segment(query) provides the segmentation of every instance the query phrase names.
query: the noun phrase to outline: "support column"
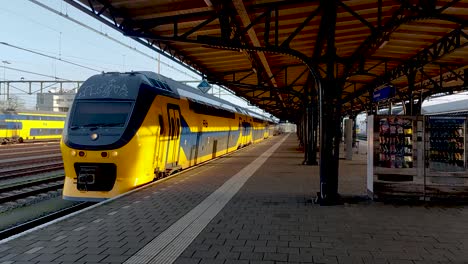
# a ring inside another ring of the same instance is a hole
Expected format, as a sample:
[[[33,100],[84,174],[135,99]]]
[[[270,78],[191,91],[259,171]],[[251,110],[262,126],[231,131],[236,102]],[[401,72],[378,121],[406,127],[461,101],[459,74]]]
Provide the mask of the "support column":
[[[353,140],[352,144],[353,148],[356,147],[357,136],[356,133],[356,119],[357,115],[355,114],[354,114],[350,116],[350,120],[351,119],[353,123],[352,130],[352,142]]]
[[[297,135],[299,140],[300,146],[304,146],[304,136],[303,138],[304,132],[304,115],[303,113],[297,121]]]
[[[325,23],[321,23],[321,27],[325,27],[324,31],[326,36],[326,52],[327,62],[326,77],[322,81],[320,96],[321,109],[320,110],[320,176],[320,190],[317,201],[322,205],[333,205],[341,203],[338,191],[339,148],[341,136],[340,126],[341,104],[341,88],[335,77],[335,62],[336,58],[335,37],[336,15],[337,7],[335,1],[322,0],[321,3],[323,10],[322,18]]]
[[[314,95],[312,99],[313,109],[312,107],[313,113],[312,111],[313,117],[313,136],[312,141],[313,139],[313,146],[312,144],[313,150],[313,160],[315,161],[315,165],[318,165],[317,159],[318,139],[319,132],[318,130],[319,118],[318,113],[319,115],[318,106],[318,98],[316,90],[314,88]]]
[[[407,108],[406,106],[406,110],[405,114],[408,115],[414,115],[415,110],[414,101],[414,95],[413,93],[415,85],[416,70],[415,70],[412,68],[410,68],[407,73],[408,84],[409,102]]]
[[[316,142],[314,132],[314,127],[316,120],[314,114],[314,106],[316,109],[316,104],[314,104],[314,99],[315,95],[314,91],[314,87],[311,87],[312,91],[309,98],[309,92],[306,92],[306,109],[305,113],[306,119],[305,125],[306,123],[305,148],[305,159],[303,163],[305,165],[318,165],[316,151]],[[309,88],[304,89],[309,91]],[[312,99],[311,101],[310,96]]]
[[[345,156],[346,160],[352,160],[353,148],[353,120],[351,119],[346,119],[344,123],[344,127],[345,141],[346,151]]]
[[[304,97],[303,101],[304,109],[304,133],[303,137],[304,141],[304,161],[301,163],[306,166],[309,162],[310,155],[309,150],[309,143],[310,145],[309,138],[309,128],[310,118],[309,97],[309,90],[306,85],[304,88]]]

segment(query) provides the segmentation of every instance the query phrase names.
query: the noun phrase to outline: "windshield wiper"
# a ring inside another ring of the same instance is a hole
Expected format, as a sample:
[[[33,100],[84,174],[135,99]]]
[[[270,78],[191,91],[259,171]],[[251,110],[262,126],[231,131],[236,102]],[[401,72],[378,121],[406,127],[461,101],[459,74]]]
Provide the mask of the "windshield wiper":
[[[90,130],[95,130],[99,128],[106,127],[113,127],[122,126],[125,124],[120,122],[121,123],[92,123],[79,126],[71,126],[70,128],[71,130],[75,130],[81,128],[90,128]]]
[[[113,127],[122,126],[125,124],[123,123],[103,123],[105,124],[100,124],[96,126],[98,127]]]

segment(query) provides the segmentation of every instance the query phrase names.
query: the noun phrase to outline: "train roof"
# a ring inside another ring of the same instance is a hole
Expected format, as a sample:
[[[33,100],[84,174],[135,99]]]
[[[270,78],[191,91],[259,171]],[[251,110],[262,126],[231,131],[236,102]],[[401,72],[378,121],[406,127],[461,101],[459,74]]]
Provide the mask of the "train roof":
[[[444,115],[442,114],[451,115],[467,115],[468,113],[468,99],[463,100],[453,101],[452,101],[444,103],[434,104],[423,106],[421,111],[423,115]]]
[[[226,110],[233,112],[239,113],[267,121],[273,122],[272,118],[265,116],[234,104],[228,101],[219,98],[209,94],[204,93],[200,90],[177,81],[157,73],[149,71],[140,71],[132,73],[140,73],[144,75],[150,79],[155,79],[162,82],[167,84],[172,91],[182,97],[185,97],[193,101],[206,104]]]
[[[67,112],[46,111],[32,110],[23,109],[15,110],[8,110],[2,109],[1,111],[0,109],[0,114],[23,114],[42,115],[60,115],[62,116],[67,114]]]
[[[443,102],[424,102],[421,111],[421,115],[452,115],[457,116],[464,115],[468,115],[468,99],[459,99],[459,96],[468,96],[468,93],[459,93],[461,94],[439,97],[447,101]],[[392,107],[392,115],[404,115],[403,107],[400,105]],[[388,115],[388,107],[383,109],[379,109],[378,114],[383,115]]]

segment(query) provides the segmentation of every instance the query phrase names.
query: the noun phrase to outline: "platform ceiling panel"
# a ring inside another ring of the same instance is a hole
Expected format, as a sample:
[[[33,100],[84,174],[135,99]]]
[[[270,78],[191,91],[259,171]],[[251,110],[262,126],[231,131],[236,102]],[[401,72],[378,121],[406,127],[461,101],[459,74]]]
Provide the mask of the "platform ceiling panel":
[[[372,91],[386,85],[395,85],[397,89],[396,101],[408,100],[412,94],[417,93],[427,96],[432,94],[466,89],[466,71],[468,63],[468,37],[466,28],[468,16],[468,0],[433,0],[429,1],[409,0],[337,0],[335,8],[336,20],[334,31],[336,54],[332,57],[326,56],[327,44],[327,27],[325,21],[330,13],[324,1],[274,0],[157,0],[64,0],[127,35],[155,49],[162,49],[165,55],[179,61],[205,76],[210,82],[224,85],[253,103],[278,117],[291,119],[291,115],[299,116],[307,95],[317,89],[310,71],[315,71],[317,78],[327,78],[327,65],[333,64],[333,76],[343,88],[341,98],[344,112],[353,113],[371,108]],[[416,88],[409,89],[407,74],[416,74]]]

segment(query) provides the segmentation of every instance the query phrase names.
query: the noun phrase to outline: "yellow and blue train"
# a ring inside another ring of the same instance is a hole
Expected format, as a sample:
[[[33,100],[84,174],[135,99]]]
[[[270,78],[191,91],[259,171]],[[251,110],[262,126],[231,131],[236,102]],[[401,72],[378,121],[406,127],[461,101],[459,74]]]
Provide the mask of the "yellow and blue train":
[[[235,105],[153,72],[132,72],[130,73],[104,73],[90,77],[80,88],[71,107],[62,138],[61,145],[65,171],[63,198],[68,200],[99,201],[124,193],[136,187],[181,170],[267,138],[273,128],[273,120]]]
[[[0,111],[0,140],[1,144],[14,143],[16,142],[21,143],[25,141],[36,141],[43,140],[60,139],[62,135],[66,117],[66,113],[33,111],[29,110],[23,111],[8,111]]]

